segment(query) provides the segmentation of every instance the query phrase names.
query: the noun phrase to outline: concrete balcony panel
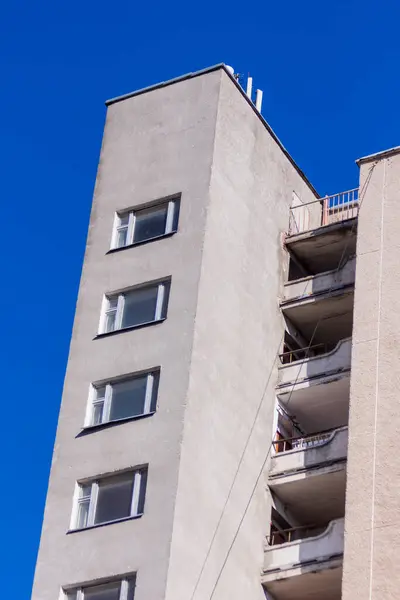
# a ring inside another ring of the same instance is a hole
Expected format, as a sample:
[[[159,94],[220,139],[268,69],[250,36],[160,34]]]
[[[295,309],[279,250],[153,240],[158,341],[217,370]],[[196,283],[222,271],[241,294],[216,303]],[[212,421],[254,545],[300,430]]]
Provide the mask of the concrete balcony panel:
[[[343,427],[322,435],[306,437],[293,443],[298,445],[291,450],[274,454],[271,460],[269,476],[272,477],[280,475],[287,476],[296,472],[303,472],[309,469],[314,469],[320,466],[333,463],[347,459],[348,431],[348,427]]]
[[[294,280],[286,283],[284,287],[284,303],[310,299],[310,297],[316,297],[331,290],[343,289],[349,286],[354,286],[355,278],[355,257],[348,260],[340,270],[336,269],[315,275]]]
[[[344,517],[330,522],[324,531],[315,536],[304,539],[298,539],[292,542],[272,546],[266,545],[264,549],[264,565],[263,572],[266,573],[273,571],[286,569],[313,561],[322,561],[330,558],[334,556],[339,557],[343,554],[344,540]]]
[[[283,365],[279,368],[279,383],[276,389],[276,393],[283,408],[309,433],[345,426],[348,422],[350,387],[351,350],[351,338],[340,342],[335,349],[326,354]]]
[[[340,373],[344,371],[349,371],[351,364],[351,355],[352,341],[350,337],[338,342],[336,346],[330,352],[316,356],[312,356],[308,358],[281,365],[279,368],[278,385],[279,388],[286,385],[298,384],[301,382]]]
[[[266,546],[264,556],[264,566],[262,576],[262,583],[266,591],[275,600],[340,600],[341,593],[342,562],[344,539],[344,518],[330,522],[325,531],[314,537],[303,539],[277,546]]]

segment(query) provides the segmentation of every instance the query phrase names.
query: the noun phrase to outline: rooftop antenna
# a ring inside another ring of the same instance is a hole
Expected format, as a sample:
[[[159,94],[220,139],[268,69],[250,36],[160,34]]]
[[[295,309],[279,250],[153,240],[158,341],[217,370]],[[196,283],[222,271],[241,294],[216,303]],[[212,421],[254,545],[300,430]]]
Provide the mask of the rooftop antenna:
[[[247,80],[246,93],[246,94],[251,101],[252,98],[252,84],[253,80],[252,77],[248,76]]]
[[[256,90],[255,107],[261,115],[262,102],[263,96],[263,91],[259,89]],[[249,100],[253,102],[252,97],[253,79],[249,74],[247,78],[246,90],[246,94]],[[240,74],[235,72],[233,67],[229,65],[225,65],[226,69],[235,80],[239,82]]]
[[[261,113],[262,102],[263,96],[263,91],[259,89],[257,89],[256,92],[256,100],[255,105],[258,111]]]
[[[262,90],[258,89],[256,91],[255,108],[261,113],[262,102],[263,94]],[[252,91],[253,85],[253,79],[249,74],[247,78],[246,93],[247,97],[252,101],[252,97],[253,95]]]

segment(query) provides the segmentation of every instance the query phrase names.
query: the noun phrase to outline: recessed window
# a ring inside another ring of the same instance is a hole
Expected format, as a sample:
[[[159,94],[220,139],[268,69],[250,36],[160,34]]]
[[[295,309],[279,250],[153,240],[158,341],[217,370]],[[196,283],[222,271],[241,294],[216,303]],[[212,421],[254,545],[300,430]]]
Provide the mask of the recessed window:
[[[120,248],[154,239],[176,232],[178,223],[179,213],[179,199],[175,198],[146,208],[134,210],[122,213],[117,213],[116,218],[112,242],[112,249]]]
[[[146,469],[141,468],[136,470],[86,482],[78,483],[76,498],[71,525],[71,529],[82,529],[131,517],[139,516],[143,513],[147,473]]]
[[[95,585],[91,585],[79,587],[69,590],[65,590],[64,593],[65,600],[134,600],[135,577],[127,577],[125,578]]]
[[[155,411],[159,375],[159,371],[153,371],[121,380],[108,382],[97,385],[92,385],[90,396],[89,409],[86,421],[86,426],[93,426],[147,414]]]
[[[169,281],[143,286],[114,295],[110,295],[105,297],[104,309],[101,321],[100,333],[107,333],[118,330],[142,325],[163,319],[166,315],[167,306],[169,291]]]

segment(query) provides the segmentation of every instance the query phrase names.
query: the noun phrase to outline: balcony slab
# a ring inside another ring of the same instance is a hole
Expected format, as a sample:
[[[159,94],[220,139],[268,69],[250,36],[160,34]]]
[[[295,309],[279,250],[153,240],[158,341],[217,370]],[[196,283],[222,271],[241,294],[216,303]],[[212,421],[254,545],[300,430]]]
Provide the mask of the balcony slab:
[[[267,592],[275,600],[336,600],[340,600],[341,594],[342,563],[344,538],[344,519],[342,518],[330,522],[325,531],[316,536],[276,546],[266,546],[264,556],[264,566],[262,576],[262,583]]]

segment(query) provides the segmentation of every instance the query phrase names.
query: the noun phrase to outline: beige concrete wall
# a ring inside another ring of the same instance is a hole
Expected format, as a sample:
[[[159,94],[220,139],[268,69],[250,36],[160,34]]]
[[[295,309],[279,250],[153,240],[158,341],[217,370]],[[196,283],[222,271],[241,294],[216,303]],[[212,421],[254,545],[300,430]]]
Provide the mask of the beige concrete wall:
[[[90,222],[88,239],[65,382],[33,592],[32,600],[58,600],[61,585],[68,585],[138,570],[136,600],[160,600],[164,598],[174,510],[183,422],[191,356],[207,202],[209,190],[220,80],[220,72],[215,72],[125,100],[109,106]],[[149,463],[149,474],[144,516],[139,519],[66,535],[70,520],[75,480],[144,463]],[[157,413],[152,417],[116,426],[76,438],[83,425],[90,382],[161,365],[161,373]],[[167,321],[161,324],[94,340],[98,326],[103,293],[170,275],[172,281]],[[108,255],[115,211],[127,208],[178,192],[182,193],[179,232],[172,237]]]
[[[360,182],[361,209],[359,217],[357,251],[349,431],[348,472],[346,506],[343,600],[393,600],[399,598],[400,574],[398,567],[400,557],[400,454],[398,448],[400,425],[399,391],[400,387],[400,368],[398,358],[398,349],[400,345],[400,271],[399,267],[400,169],[400,154],[396,151],[383,157],[377,156],[361,163]]]
[[[277,299],[283,284],[283,251],[281,245],[281,234],[287,227],[293,190],[305,201],[312,200],[314,196],[227,75],[222,73],[212,175],[189,387],[167,591],[167,600],[256,600],[265,598],[259,581],[263,560],[263,541],[269,527],[270,505],[262,476],[231,551],[231,546],[271,442],[272,425],[277,374],[275,359],[283,334],[283,324]],[[266,386],[265,398],[248,444],[258,407]]]

